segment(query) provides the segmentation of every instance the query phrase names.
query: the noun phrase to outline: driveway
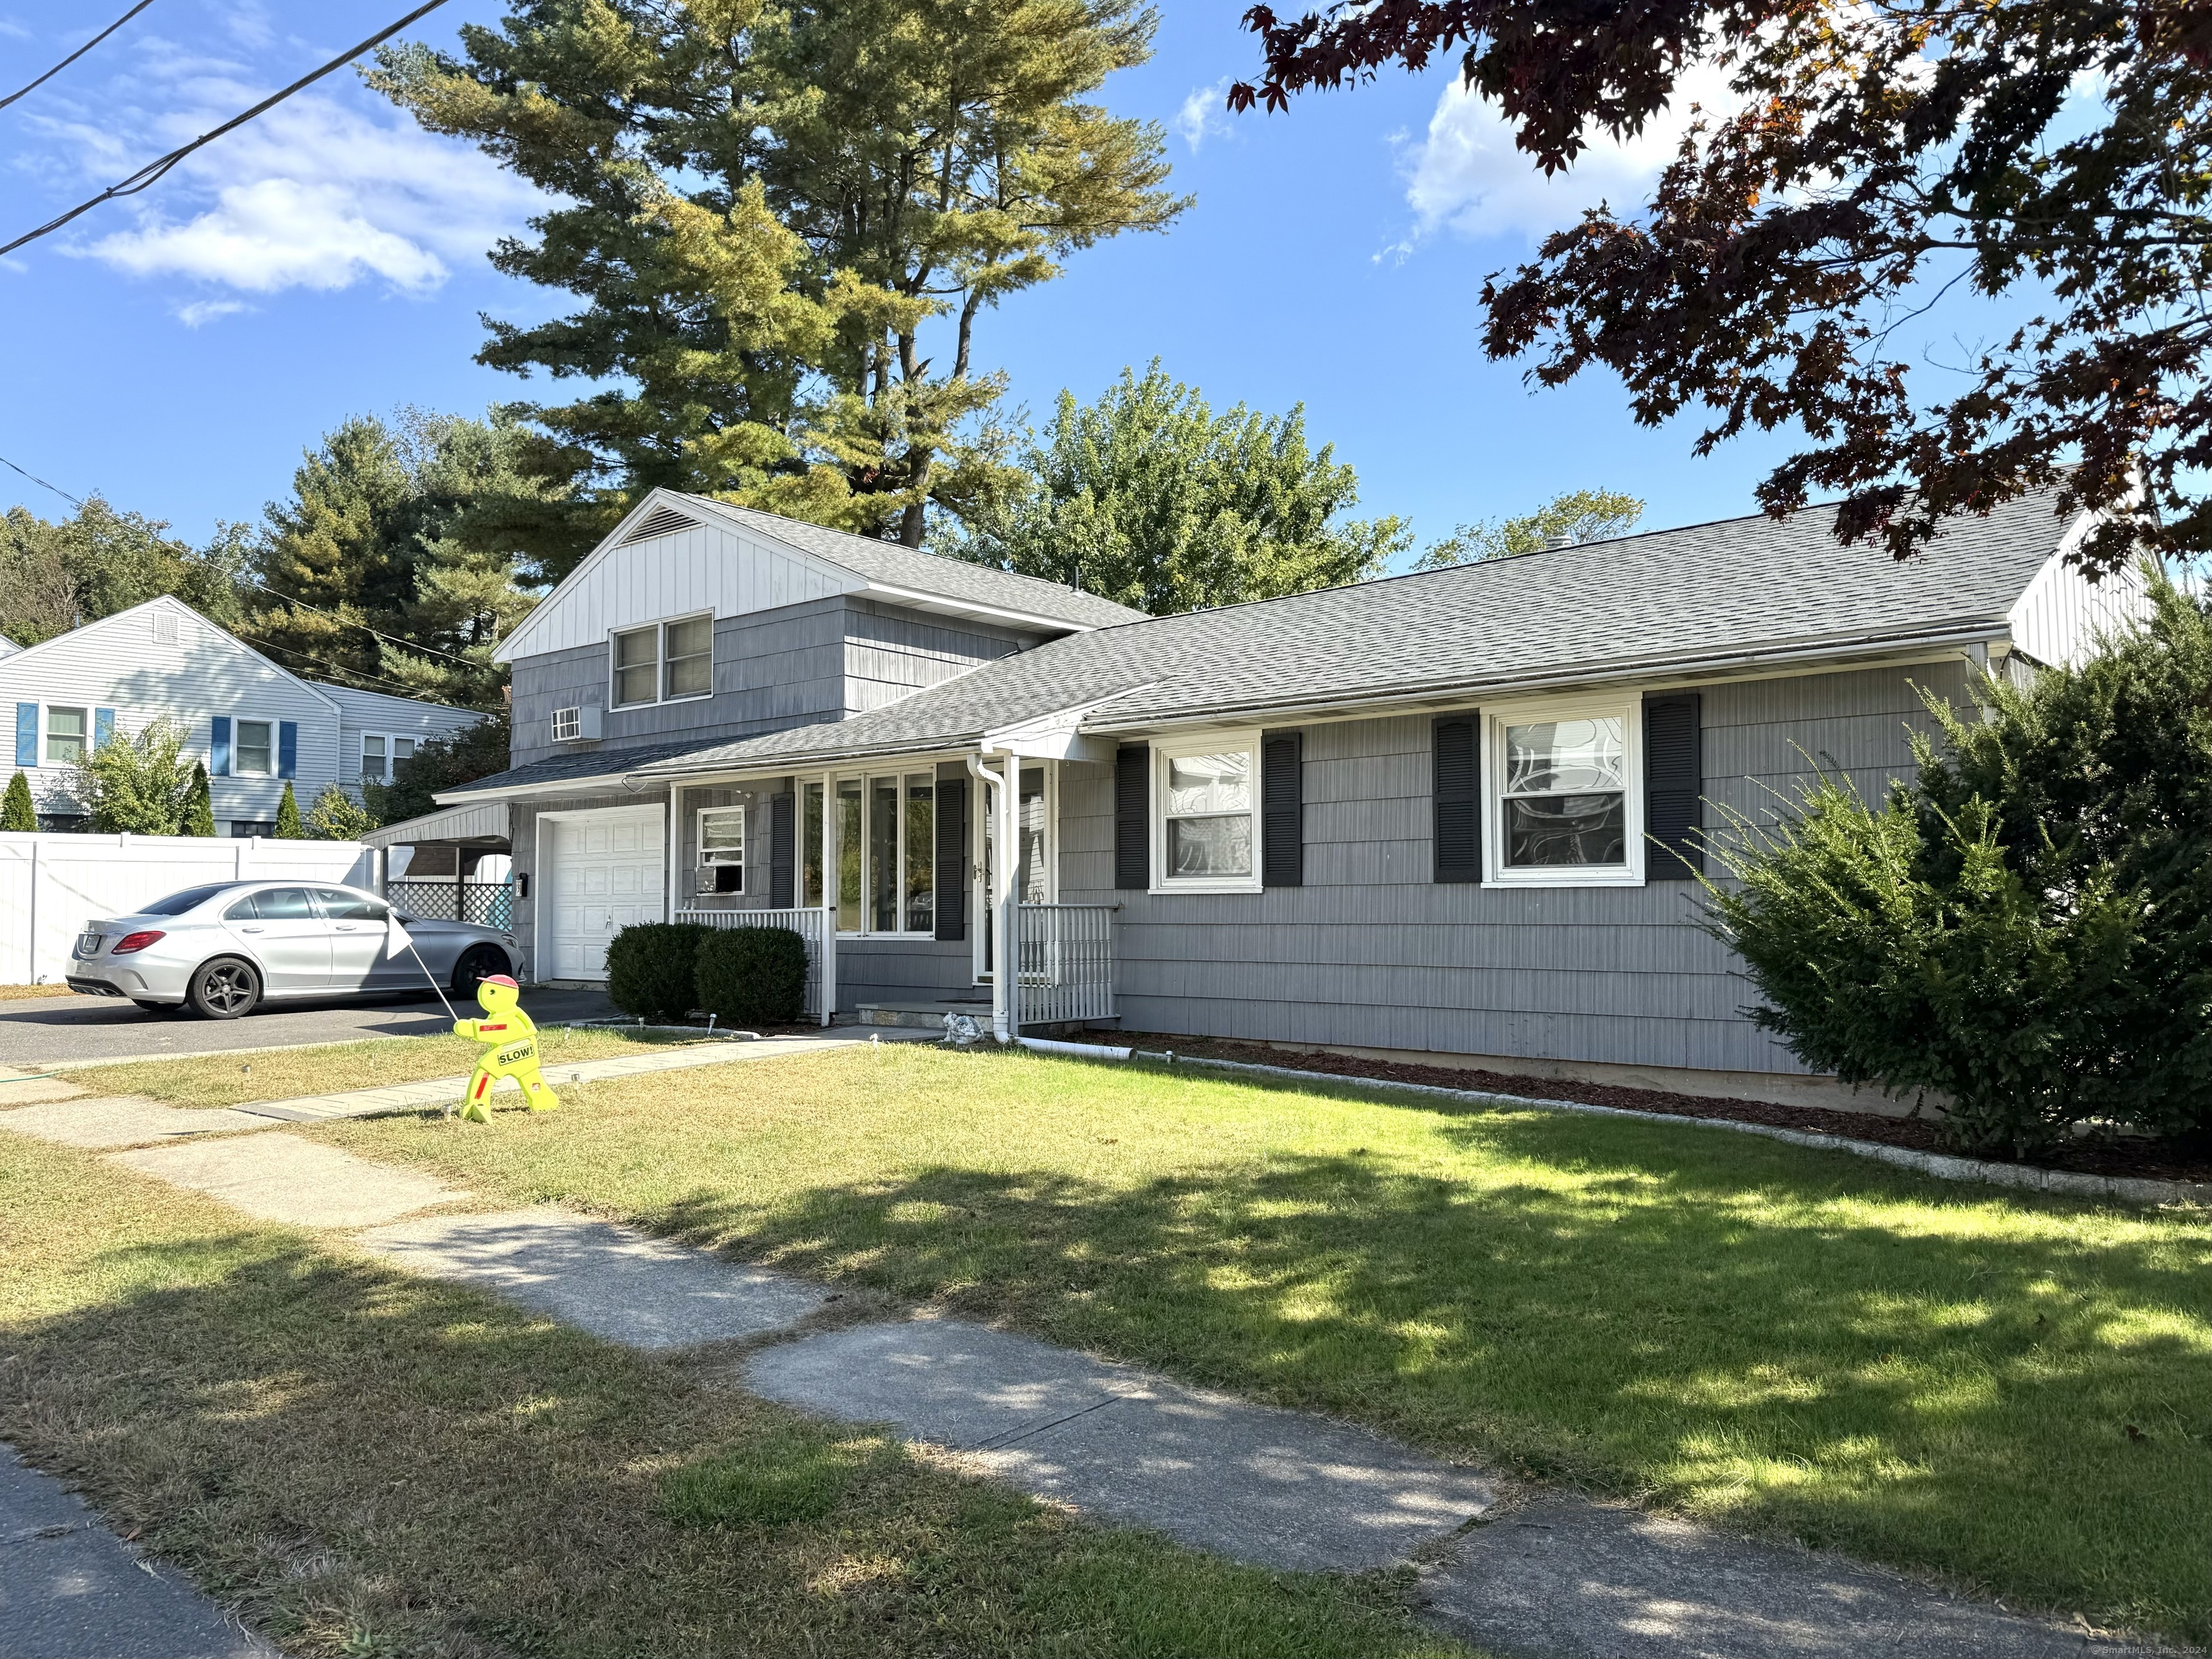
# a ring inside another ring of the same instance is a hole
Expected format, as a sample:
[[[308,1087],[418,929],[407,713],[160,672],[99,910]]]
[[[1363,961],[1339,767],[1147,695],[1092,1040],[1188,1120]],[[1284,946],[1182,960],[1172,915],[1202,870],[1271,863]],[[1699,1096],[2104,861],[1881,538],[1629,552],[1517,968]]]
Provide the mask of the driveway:
[[[123,1000],[79,995],[0,1002],[0,1065],[32,1068],[63,1062],[306,1045],[376,1036],[434,1035],[447,1030],[450,1017],[428,993],[420,996],[283,1004],[239,1019],[218,1022],[185,1013],[149,1013]],[[615,1017],[618,1012],[601,991],[536,989],[524,993],[524,1009],[540,1023]]]

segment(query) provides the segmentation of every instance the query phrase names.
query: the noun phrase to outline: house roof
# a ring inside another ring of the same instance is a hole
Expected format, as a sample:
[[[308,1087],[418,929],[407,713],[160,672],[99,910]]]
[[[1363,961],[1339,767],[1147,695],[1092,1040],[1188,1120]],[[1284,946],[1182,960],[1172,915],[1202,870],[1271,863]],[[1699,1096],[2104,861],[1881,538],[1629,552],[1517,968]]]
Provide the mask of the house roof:
[[[546,786],[593,783],[612,784],[646,764],[684,756],[708,746],[696,739],[610,749],[600,747],[566,750],[539,761],[436,793],[440,803],[457,802],[484,795],[544,791]]]
[[[981,607],[1063,622],[1084,628],[1108,627],[1142,618],[1146,613],[1063,585],[791,519],[762,510],[734,506],[700,495],[667,492],[668,496],[691,508],[738,525],[847,569],[878,586],[949,599]]]
[[[1833,539],[1832,509],[1814,507],[1780,520],[1754,516],[1494,560],[1214,611],[1146,619],[1054,640],[851,719],[659,754],[640,749],[599,755],[594,767],[647,779],[969,746],[987,734],[1080,711],[1080,730],[1110,734],[1201,721],[1261,720],[1300,711],[1470,699],[1507,690],[1881,656],[2005,635],[2010,612],[2073,531],[2047,493],[2011,502],[1984,518],[1954,520],[1920,557],[1899,564],[1878,547],[1843,547]]]

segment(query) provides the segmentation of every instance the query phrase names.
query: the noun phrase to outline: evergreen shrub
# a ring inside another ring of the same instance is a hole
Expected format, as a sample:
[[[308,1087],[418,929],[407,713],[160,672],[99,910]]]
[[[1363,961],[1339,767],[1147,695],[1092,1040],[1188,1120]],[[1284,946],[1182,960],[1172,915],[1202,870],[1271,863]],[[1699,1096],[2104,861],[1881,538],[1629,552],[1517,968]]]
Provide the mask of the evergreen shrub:
[[[708,930],[697,951],[697,984],[700,1006],[729,1025],[783,1024],[798,1022],[804,1011],[807,961],[805,942],[797,933],[773,927]]]
[[[1708,846],[1733,884],[1708,884],[1711,929],[1741,953],[1765,1004],[1753,1015],[1810,1066],[1905,1097],[1925,1091],[1949,1097],[1942,1131],[1960,1149],[2027,1156],[2090,1125],[2190,1141],[2212,1133],[2212,599],[2194,599],[2150,571],[2151,617],[2074,667],[2042,669],[2024,686],[1984,678],[1978,719],[1929,698],[1938,734],[1917,740],[1917,779],[1897,783],[1878,808],[1825,777],[1777,825],[1756,827],[1737,814]]]
[[[695,971],[701,944],[711,930],[695,923],[635,923],[618,931],[606,952],[609,996],[625,1013],[657,1024],[682,1023],[701,1003]]]

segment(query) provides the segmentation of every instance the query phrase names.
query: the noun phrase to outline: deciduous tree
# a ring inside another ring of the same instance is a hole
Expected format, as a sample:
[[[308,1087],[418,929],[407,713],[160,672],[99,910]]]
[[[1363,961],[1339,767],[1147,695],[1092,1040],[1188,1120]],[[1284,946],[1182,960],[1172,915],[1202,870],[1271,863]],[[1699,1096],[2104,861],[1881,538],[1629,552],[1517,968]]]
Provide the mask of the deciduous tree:
[[[941,546],[977,562],[1064,583],[1158,615],[1271,598],[1368,579],[1410,541],[1406,526],[1394,516],[1368,522],[1341,518],[1358,501],[1355,470],[1334,459],[1334,446],[1310,448],[1301,405],[1274,417],[1238,405],[1218,416],[1197,389],[1170,380],[1156,359],[1140,380],[1129,369],[1091,405],[1062,391],[1050,428],[1028,448],[1021,488],[975,515],[965,535],[947,535]]]
[[[1437,568],[1477,560],[1513,556],[1626,535],[1640,521],[1645,504],[1640,499],[1618,492],[1595,489],[1561,493],[1530,514],[1465,523],[1425,550],[1415,568]]]
[[[195,766],[183,757],[189,735],[181,723],[157,717],[130,733],[119,731],[92,751],[71,773],[70,793],[87,814],[88,829],[97,832],[172,836],[181,834],[191,794]]]
[[[1485,285],[1485,347],[1494,358],[1534,356],[1534,380],[1556,386],[1593,368],[1620,375],[1638,419],[1655,425],[1696,406],[1707,413],[1699,453],[1747,429],[1802,429],[1809,441],[1759,486],[1769,512],[1793,511],[1816,492],[1841,491],[1838,535],[1881,539],[1899,557],[1923,544],[1947,515],[1975,513],[2056,482],[2061,512],[2091,507],[2110,514],[2077,553],[2092,569],[2116,569],[2140,547],[2196,555],[2212,546],[2212,502],[2202,471],[2212,459],[2212,10],[2187,0],[1997,0],[1975,6],[1900,0],[1664,0],[1640,7],[1566,8],[1546,0],[1381,0],[1283,20],[1264,4],[1246,14],[1267,58],[1261,81],[1231,88],[1231,106],[1282,108],[1302,89],[1335,88],[1453,54],[1468,85],[1501,106],[1532,167],[1569,167],[1595,134],[1632,135],[1675,99],[1693,68],[1718,65],[1732,87],[1728,107],[1705,111],[1646,204],[1602,205],[1543,242],[1536,259]],[[1908,372],[1909,322],[1958,285],[2035,313],[1942,366],[1943,381]]]
[[[160,596],[174,595],[221,626],[234,626],[240,618],[234,562],[222,547],[204,553],[167,534],[167,523],[117,510],[95,495],[68,518],[52,523],[15,506],[0,521],[0,631],[20,645],[33,645]]]

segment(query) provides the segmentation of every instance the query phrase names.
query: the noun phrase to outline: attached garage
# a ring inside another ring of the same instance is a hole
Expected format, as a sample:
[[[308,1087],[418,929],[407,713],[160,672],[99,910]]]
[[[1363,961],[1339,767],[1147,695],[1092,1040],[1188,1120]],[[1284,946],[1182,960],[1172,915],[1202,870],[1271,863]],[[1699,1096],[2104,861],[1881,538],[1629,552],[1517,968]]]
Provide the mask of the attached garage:
[[[635,922],[662,920],[665,891],[665,836],[663,806],[655,805],[539,814],[538,819],[538,976],[544,979],[604,981],[606,948],[617,931]]]

